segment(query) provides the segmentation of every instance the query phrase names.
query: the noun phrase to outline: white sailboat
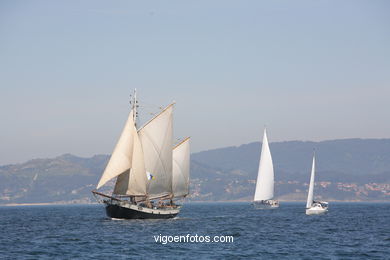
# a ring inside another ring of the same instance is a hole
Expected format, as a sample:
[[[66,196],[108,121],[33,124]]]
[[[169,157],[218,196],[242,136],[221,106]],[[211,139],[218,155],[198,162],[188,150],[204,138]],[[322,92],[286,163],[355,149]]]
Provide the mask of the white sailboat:
[[[274,172],[272,158],[267,138],[266,129],[264,129],[264,133],[261,153],[260,158],[256,188],[254,198],[254,202],[255,208],[261,209],[272,208],[279,208],[279,202],[273,199],[274,197]]]
[[[130,219],[139,218],[174,218],[179,212],[181,207],[173,202],[188,195],[189,191],[189,171],[190,159],[189,138],[187,138],[173,148],[173,103],[168,106],[139,129],[136,128],[136,123],[138,103],[135,92],[133,96],[132,107],[127,121],[116,146],[96,188],[98,189],[117,176],[113,193],[109,195],[96,191],[92,191],[99,201],[106,205],[106,212],[109,217]]]
[[[314,193],[315,173],[315,155],[313,155],[313,159],[312,166],[310,181],[308,194],[306,208],[306,214],[309,215],[322,214],[328,211],[328,203],[326,202],[318,201],[314,201]]]

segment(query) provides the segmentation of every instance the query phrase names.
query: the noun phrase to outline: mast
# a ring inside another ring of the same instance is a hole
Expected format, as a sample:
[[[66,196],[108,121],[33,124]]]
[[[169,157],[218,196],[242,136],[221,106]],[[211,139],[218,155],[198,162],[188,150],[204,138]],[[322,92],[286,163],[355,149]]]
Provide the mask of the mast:
[[[134,89],[134,93],[132,97],[132,100],[130,100],[131,107],[133,111],[133,119],[135,127],[137,127],[137,122],[138,112],[137,108],[139,107],[137,99],[137,95],[136,88]]]

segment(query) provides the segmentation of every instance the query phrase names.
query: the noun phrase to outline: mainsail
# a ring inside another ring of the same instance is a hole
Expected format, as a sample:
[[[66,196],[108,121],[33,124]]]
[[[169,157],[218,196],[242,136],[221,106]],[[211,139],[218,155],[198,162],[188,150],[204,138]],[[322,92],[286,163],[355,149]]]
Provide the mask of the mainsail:
[[[174,197],[183,197],[189,194],[189,183],[190,161],[190,138],[188,137],[181,142],[173,148],[173,157],[172,188]]]
[[[172,116],[173,108],[173,104],[171,104],[155,117],[143,126],[138,132],[142,147],[145,160],[145,167],[149,181],[148,182],[147,192],[150,197],[157,197],[172,194],[172,154],[173,132],[173,121]]]
[[[308,194],[306,208],[310,208],[312,206],[313,202],[314,181],[315,175],[315,157],[313,154],[313,158],[312,167],[310,181]]]
[[[269,147],[265,128],[264,133],[262,147],[259,166],[258,174],[255,193],[254,200],[255,201],[268,200],[274,198],[274,175],[273,164],[271,155]]]

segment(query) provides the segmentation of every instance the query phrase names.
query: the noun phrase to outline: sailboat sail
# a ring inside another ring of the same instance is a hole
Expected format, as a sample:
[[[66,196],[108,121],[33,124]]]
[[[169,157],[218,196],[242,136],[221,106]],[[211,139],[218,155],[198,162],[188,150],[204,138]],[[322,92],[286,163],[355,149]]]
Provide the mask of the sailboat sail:
[[[189,143],[190,138],[188,137],[176,146],[173,150],[173,157],[172,188],[174,197],[182,197],[188,195],[189,191],[189,183],[190,161],[190,141]]]
[[[312,168],[311,173],[310,181],[308,194],[306,208],[310,208],[312,206],[313,202],[314,181],[315,177],[315,156],[313,156]]]
[[[264,130],[264,133],[261,153],[259,167],[257,180],[254,201],[269,200],[274,197],[274,175],[273,164],[270,150],[267,137],[266,130]]]
[[[134,132],[133,127],[134,129],[133,109],[129,114],[128,119],[126,123],[119,139],[116,145],[109,161],[107,165],[97,186],[97,190],[110,180],[118,175],[127,171],[131,168],[133,155],[133,150]]]
[[[121,195],[146,195],[147,191],[147,179],[144,161],[144,157],[140,140],[136,131],[135,126],[133,129],[134,132],[132,166],[131,169],[122,174],[118,176],[113,193]]]
[[[158,115],[142,127],[138,132],[142,147],[145,160],[145,164],[146,174],[149,180],[148,183],[147,192],[149,196],[154,197],[168,195],[172,194],[172,154],[173,132],[173,121],[172,117],[173,109],[173,104],[171,104]]]

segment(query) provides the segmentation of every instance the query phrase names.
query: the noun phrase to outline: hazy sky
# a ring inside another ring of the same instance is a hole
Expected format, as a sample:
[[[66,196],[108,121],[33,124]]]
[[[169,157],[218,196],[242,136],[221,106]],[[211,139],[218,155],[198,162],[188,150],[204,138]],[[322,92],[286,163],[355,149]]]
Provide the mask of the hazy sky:
[[[345,138],[390,138],[390,1],[330,1],[225,1],[126,1],[33,1],[1,0],[0,8],[0,164],[19,162],[34,158],[51,157],[66,153],[84,156],[111,152],[126,120],[129,109],[129,95],[137,87],[141,105],[145,105],[142,115],[143,122],[148,113],[175,100],[175,137],[192,136],[192,152],[262,140],[263,125],[267,125],[269,141],[306,140],[314,141]]]

